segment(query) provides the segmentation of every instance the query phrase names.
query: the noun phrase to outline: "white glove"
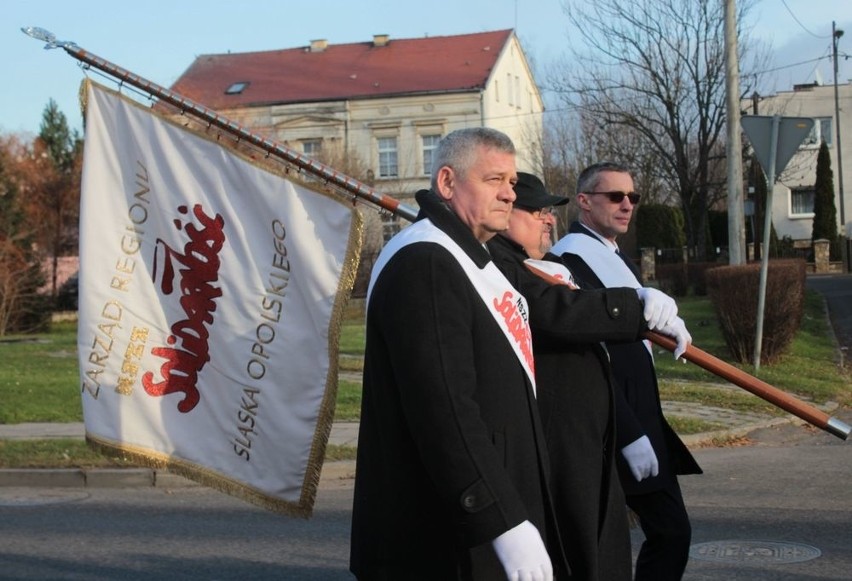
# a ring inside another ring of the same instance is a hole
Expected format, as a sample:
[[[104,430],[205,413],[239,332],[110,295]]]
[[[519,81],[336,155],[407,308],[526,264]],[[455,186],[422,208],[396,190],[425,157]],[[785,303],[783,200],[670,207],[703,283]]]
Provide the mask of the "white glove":
[[[677,345],[674,351],[674,356],[675,360],[679,359],[686,350],[687,346],[692,342],[691,334],[687,331],[684,321],[679,317],[675,317],[673,321],[659,329],[660,333],[668,336],[676,340]]]
[[[661,291],[648,287],[641,287],[636,289],[639,298],[644,304],[644,309],[643,314],[650,330],[659,330],[668,323],[676,316],[678,311],[676,301]]]
[[[659,466],[657,458],[649,439],[647,436],[642,436],[630,444],[624,447],[621,451],[627,462],[635,479],[639,482],[650,476],[657,476],[659,472]]]
[[[539,532],[531,522],[525,521],[505,532],[492,541],[492,545],[510,581],[553,581],[553,576],[552,564]]]

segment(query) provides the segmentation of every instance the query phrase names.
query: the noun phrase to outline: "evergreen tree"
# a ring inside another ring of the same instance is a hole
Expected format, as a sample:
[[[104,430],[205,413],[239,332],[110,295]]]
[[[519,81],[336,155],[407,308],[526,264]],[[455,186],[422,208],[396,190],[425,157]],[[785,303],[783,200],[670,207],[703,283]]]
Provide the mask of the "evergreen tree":
[[[70,131],[65,115],[59,110],[55,101],[51,98],[43,113],[42,121],[36,147],[44,152],[46,159],[45,175],[50,177],[45,180],[37,199],[42,217],[43,228],[40,237],[52,260],[52,296],[57,294],[57,273],[58,257],[76,248],[77,236],[76,228],[79,203],[79,160],[82,149],[82,142],[76,131]]]
[[[766,177],[755,157],[752,157],[752,171],[754,178],[754,209],[753,224],[754,260],[760,260],[762,256],[764,237],[765,213],[768,189]]]
[[[686,244],[684,218],[680,208],[661,204],[643,204],[638,207],[636,219],[637,243],[640,248],[646,247],[663,248],[680,248]]]
[[[833,247],[838,237],[837,217],[831,161],[827,143],[823,141],[820,147],[817,160],[814,202],[814,213],[812,235],[812,242],[819,239],[829,240]]]

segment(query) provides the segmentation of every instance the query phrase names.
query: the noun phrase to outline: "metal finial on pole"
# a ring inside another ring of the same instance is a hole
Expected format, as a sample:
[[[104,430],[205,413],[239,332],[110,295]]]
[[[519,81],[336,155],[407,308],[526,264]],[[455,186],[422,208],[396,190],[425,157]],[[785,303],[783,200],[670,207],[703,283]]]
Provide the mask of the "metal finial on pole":
[[[55,35],[51,32],[43,28],[30,26],[28,27],[22,27],[21,31],[33,38],[46,42],[46,44],[43,48],[47,50],[51,49],[60,48],[70,45],[74,45],[74,42],[64,41],[57,41]]]

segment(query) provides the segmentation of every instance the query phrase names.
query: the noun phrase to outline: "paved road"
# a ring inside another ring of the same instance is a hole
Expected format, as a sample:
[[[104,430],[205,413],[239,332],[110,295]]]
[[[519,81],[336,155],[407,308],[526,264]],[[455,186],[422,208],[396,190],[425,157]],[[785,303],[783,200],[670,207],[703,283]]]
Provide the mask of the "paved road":
[[[685,581],[732,580],[803,581],[852,580],[852,444],[815,428],[799,425],[786,424],[754,431],[749,436],[751,445],[729,448],[710,448],[695,451],[705,475],[684,477],[681,482],[694,529],[692,550]],[[845,409],[837,416],[848,424],[852,421],[852,410]],[[801,562],[793,562],[813,555],[814,549],[820,556]],[[640,533],[634,530],[634,539],[641,539]]]
[[[0,580],[149,580],[166,578],[184,580],[325,580],[352,579],[347,570],[352,491],[351,471],[342,470],[334,477],[323,475],[313,518],[307,521],[279,516],[203,487],[0,489]],[[752,431],[750,446],[694,450],[706,474],[681,479],[694,527],[693,552],[684,581],[734,580],[783,581],[850,580],[852,559],[852,446],[824,432],[800,425],[786,424]],[[844,410],[838,417],[852,423],[852,411]],[[820,556],[801,562],[788,561],[816,554]],[[633,530],[637,548],[642,533]]]
[[[348,485],[323,489],[318,497],[316,515],[309,521],[280,516],[203,487],[163,488],[0,489],[0,580],[156,581],[166,579],[193,581],[234,580],[325,580],[352,579],[347,570],[352,489],[350,480]]]
[[[844,360],[848,359],[852,345],[852,275],[809,276],[807,280],[807,287],[820,292],[826,300],[828,307],[830,319],[842,351],[844,355]]]

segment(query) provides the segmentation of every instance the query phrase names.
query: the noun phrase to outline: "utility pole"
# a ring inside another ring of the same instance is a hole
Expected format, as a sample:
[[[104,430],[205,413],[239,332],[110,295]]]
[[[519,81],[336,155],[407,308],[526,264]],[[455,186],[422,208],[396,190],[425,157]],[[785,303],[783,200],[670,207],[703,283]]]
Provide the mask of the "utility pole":
[[[842,243],[842,259],[844,272],[849,270],[848,255],[848,240],[846,235],[844,194],[843,175],[843,165],[841,131],[841,126],[838,91],[838,43],[843,34],[843,30],[837,30],[834,20],[832,26],[834,87],[835,113],[834,123],[836,136],[837,150],[836,164],[838,177],[841,231]]]
[[[757,162],[756,156],[752,153],[752,176],[751,181],[754,190],[752,202],[753,212],[751,217],[753,248],[754,246],[753,260],[760,260],[764,251],[762,247],[762,224],[761,220],[765,209],[765,193],[761,195],[757,192],[765,192],[766,182],[762,170]],[[752,115],[758,116],[759,112],[759,107],[760,95],[755,91],[751,95],[752,105]]]
[[[739,74],[737,47],[736,6],[735,0],[725,0],[725,25],[724,29],[725,51],[726,98],[727,162],[727,197],[729,264],[737,265],[746,263],[743,181],[742,162],[742,145],[740,135],[740,94],[738,78]]]

